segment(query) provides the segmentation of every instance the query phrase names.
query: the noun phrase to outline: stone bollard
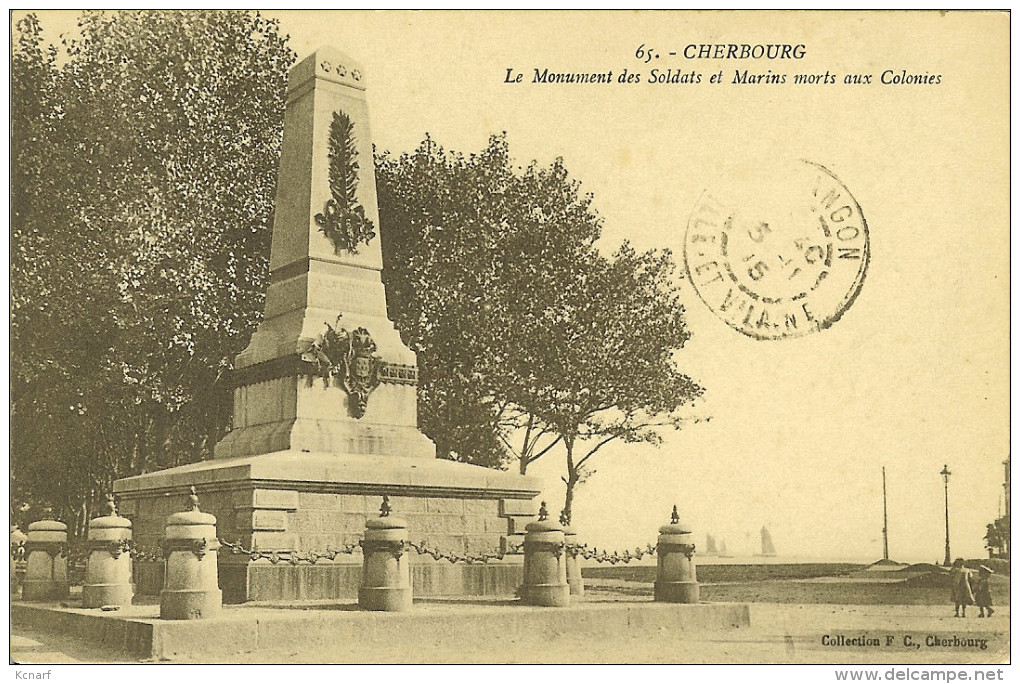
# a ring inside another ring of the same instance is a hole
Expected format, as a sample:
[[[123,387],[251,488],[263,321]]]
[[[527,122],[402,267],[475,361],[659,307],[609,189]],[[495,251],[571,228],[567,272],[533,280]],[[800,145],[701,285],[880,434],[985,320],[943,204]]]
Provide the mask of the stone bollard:
[[[363,550],[364,561],[361,585],[359,589],[359,605],[363,610],[382,611],[409,611],[412,607],[412,590],[410,580],[409,562],[405,553],[406,530],[407,526],[404,520],[390,516],[391,509],[388,498],[384,495],[379,518],[367,520],[365,534],[360,543]]]
[[[93,519],[89,524],[87,548],[89,553],[87,561],[85,580],[82,591],[82,607],[95,608],[110,605],[126,606],[132,603],[134,587],[131,581],[132,565],[129,547],[132,535],[131,521],[118,515],[112,495],[107,497],[107,515]]]
[[[165,537],[160,543],[166,559],[165,585],[161,594],[160,615],[161,619],[196,619],[212,617],[220,612],[222,605],[222,593],[218,586],[217,550],[219,546],[215,527],[216,519],[213,515],[200,512],[195,489],[192,485],[190,492],[190,510],[170,515],[167,519]]]
[[[566,557],[563,530],[559,524],[549,520],[545,502],[541,503],[538,521],[527,524],[524,544],[524,582],[521,588],[521,596],[523,603],[542,606],[566,606],[569,602],[570,588],[567,582]]]
[[[580,551],[577,547],[577,535],[569,525],[569,519],[564,509],[561,513],[560,521],[563,526],[566,556],[566,577],[571,596],[580,597],[584,595],[584,586],[580,562]]]
[[[27,601],[54,600],[67,597],[69,592],[67,568],[67,526],[63,523],[52,520],[41,520],[29,525],[26,545],[27,561],[25,577],[22,587],[22,598]]]
[[[693,557],[695,550],[692,532],[689,525],[680,523],[676,505],[672,511],[670,524],[660,527],[657,545],[657,576],[654,587],[654,601],[681,603],[699,603],[699,586],[696,579],[696,570]]]

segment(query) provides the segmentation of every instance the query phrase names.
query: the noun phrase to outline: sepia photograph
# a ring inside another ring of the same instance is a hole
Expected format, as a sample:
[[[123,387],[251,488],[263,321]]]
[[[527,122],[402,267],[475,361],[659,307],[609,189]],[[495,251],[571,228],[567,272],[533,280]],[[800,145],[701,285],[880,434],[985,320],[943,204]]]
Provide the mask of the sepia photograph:
[[[776,668],[792,681],[1004,679],[1010,670],[1010,15],[1008,11],[693,11],[10,10],[10,426],[10,677],[55,680],[88,664],[109,678],[180,676],[176,665],[233,666],[242,677],[311,676],[317,668],[255,670],[252,665],[658,664],[690,666],[674,676],[763,675]]]

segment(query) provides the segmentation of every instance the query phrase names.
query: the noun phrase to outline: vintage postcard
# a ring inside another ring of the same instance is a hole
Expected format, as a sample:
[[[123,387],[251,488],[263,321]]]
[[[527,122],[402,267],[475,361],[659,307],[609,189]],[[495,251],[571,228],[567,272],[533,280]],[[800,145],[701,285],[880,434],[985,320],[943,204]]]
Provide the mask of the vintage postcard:
[[[1002,679],[1010,661],[1010,17],[1009,12],[439,11],[19,11],[11,13],[11,665],[37,679],[55,664],[648,663],[826,665],[837,679]]]

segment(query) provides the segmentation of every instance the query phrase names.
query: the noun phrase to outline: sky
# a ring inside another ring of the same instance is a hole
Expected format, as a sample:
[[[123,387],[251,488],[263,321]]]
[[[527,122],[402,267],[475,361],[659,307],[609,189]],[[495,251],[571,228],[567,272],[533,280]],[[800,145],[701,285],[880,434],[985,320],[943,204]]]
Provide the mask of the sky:
[[[859,296],[831,328],[795,339],[756,341],[730,328],[704,304],[687,281],[681,284],[692,338],[676,359],[708,391],[700,411],[712,419],[666,435],[662,446],[613,445],[594,458],[597,472],[577,493],[574,523],[583,539],[602,548],[633,548],[652,541],[675,503],[701,543],[710,532],[739,554],[757,551],[759,528],[768,526],[781,557],[874,560],[882,555],[882,467],[887,473],[890,556],[907,562],[942,560],[945,539],[943,465],[948,464],[952,555],[983,556],[983,527],[999,513],[1003,466],[1009,451],[1009,188],[1008,15],[989,13],[797,13],[645,12],[581,13],[337,12],[272,12],[300,60],[322,45],[337,47],[364,65],[374,142],[380,150],[412,151],[428,133],[444,147],[468,153],[482,149],[490,135],[506,130],[512,154],[520,165],[562,157],[604,219],[607,250],[628,239],[641,249],[670,248],[681,263],[687,221],[701,193],[746,168],[778,174],[789,161],[808,160],[828,167],[857,199],[869,227],[871,260]],[[805,45],[800,60],[689,60],[682,57],[684,46],[716,43]],[[870,85],[733,84],[734,71],[756,73],[871,74]],[[642,83],[590,85],[532,84],[534,69],[564,72],[642,73]],[[562,506],[562,451],[553,451],[533,466],[553,510]],[[886,85],[877,82],[884,71],[941,76],[937,85]],[[652,68],[701,74],[702,83],[646,83]],[[74,28],[72,13],[41,12],[47,39]],[[639,47],[660,55],[647,64],[636,56]],[[508,68],[525,75],[522,83],[506,84]]]

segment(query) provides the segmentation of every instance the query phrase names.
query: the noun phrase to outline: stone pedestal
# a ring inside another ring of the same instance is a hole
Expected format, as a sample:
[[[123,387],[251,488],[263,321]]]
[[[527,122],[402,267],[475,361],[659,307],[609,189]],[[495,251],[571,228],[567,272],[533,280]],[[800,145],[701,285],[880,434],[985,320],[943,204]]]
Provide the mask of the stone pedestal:
[[[129,543],[131,539],[131,521],[116,514],[112,499],[109,503],[109,514],[92,520],[89,525],[87,546],[89,553],[87,561],[85,582],[82,589],[82,604],[84,608],[96,608],[108,605],[130,606],[135,592],[132,582],[132,561],[129,551]]]
[[[436,459],[434,444],[417,429],[417,357],[403,343],[387,315],[373,161],[364,69],[343,53],[323,47],[290,71],[270,263],[271,276],[263,322],[235,361],[232,429],[216,447],[214,460],[116,481],[122,514],[133,520],[136,541],[144,545],[157,536],[166,514],[167,497],[200,485],[206,509],[216,514],[223,539],[267,551],[320,552],[357,541],[371,511],[365,499],[389,494],[408,522],[409,534],[432,545],[463,553],[496,552],[503,537],[516,531],[513,520],[533,514],[532,501],[541,488],[534,478]],[[356,591],[358,584],[338,586],[342,572],[334,565],[265,567],[242,556],[224,556],[224,568],[232,580],[223,587],[232,600],[342,597],[336,593]],[[476,574],[476,570],[459,567],[456,572]]]
[[[544,502],[539,515],[539,521],[527,524],[524,545],[524,582],[521,588],[521,599],[526,604],[542,606],[564,606],[569,604],[570,596],[570,588],[567,582],[566,559],[563,530],[560,524],[546,519]]]
[[[166,558],[165,587],[161,594],[160,615],[162,619],[188,620],[214,617],[220,612],[222,604],[222,593],[218,586],[216,518],[199,510],[196,496],[192,488],[191,499],[191,510],[171,515],[166,523],[166,535],[161,544]]]
[[[695,547],[690,526],[679,521],[677,510],[674,505],[671,524],[660,527],[656,550],[657,556],[657,576],[654,586],[654,596],[656,601],[679,603],[699,603],[699,586],[697,582],[694,558]]]
[[[29,525],[26,546],[27,560],[25,576],[22,586],[22,599],[29,601],[57,600],[67,597],[69,591],[66,554],[67,546],[67,526],[63,523],[51,520],[36,521]]]
[[[522,529],[526,521],[535,519],[537,488],[522,491],[519,476],[448,461],[284,452],[248,458],[208,461],[116,482],[120,514],[133,520],[133,541],[142,548],[154,548],[163,536],[164,524],[194,483],[201,489],[203,510],[216,516],[218,534],[223,540],[266,551],[292,550],[305,555],[359,543],[367,520],[377,515],[379,497],[386,493],[407,524],[409,538],[431,547],[464,554],[498,551],[502,538]],[[219,559],[220,586],[226,603],[297,599],[349,599],[357,597],[362,566],[360,553],[310,565],[272,564],[268,559],[255,560],[223,550]],[[508,556],[505,561],[479,565],[451,564],[408,553],[416,596],[513,595],[522,579],[522,556]],[[157,596],[163,585],[163,563],[135,562],[137,593]]]

